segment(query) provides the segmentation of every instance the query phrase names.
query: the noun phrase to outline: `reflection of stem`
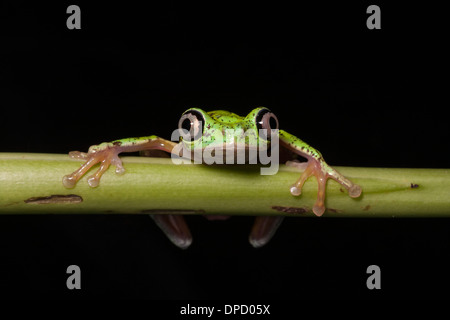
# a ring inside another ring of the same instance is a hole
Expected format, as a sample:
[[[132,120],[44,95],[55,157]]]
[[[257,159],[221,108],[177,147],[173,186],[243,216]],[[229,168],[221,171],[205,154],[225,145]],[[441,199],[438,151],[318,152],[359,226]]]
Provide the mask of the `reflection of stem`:
[[[62,184],[62,177],[78,168],[81,162],[69,159],[68,155],[0,153],[0,213],[69,213],[73,214],[90,213],[174,213],[185,212],[189,214],[266,215],[314,216],[311,210],[317,196],[317,183],[314,178],[306,180],[301,196],[295,197],[290,194],[289,188],[299,177],[300,169],[281,165],[276,175],[261,175],[259,165],[196,165],[190,164],[174,165],[169,158],[122,157],[126,173],[122,175],[115,175],[113,167],[106,171],[97,188],[90,188],[84,176],[73,189],[65,189]],[[336,167],[339,172],[362,187],[363,193],[359,198],[353,199],[332,179],[327,183],[325,217],[439,217],[450,216],[450,169],[401,169]]]

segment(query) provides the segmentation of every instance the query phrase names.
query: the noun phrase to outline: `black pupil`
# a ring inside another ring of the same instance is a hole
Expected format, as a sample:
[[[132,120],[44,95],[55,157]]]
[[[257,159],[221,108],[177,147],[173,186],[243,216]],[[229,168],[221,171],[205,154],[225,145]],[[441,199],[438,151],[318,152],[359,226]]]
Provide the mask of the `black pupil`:
[[[270,129],[277,129],[277,123],[274,117],[271,116],[269,121]]]
[[[268,112],[270,111],[267,110],[263,110],[257,115],[256,119],[256,122],[258,129],[262,129],[263,128],[262,125],[262,120],[264,115]]]
[[[186,118],[182,123],[182,129],[183,129],[189,132],[191,129],[191,120],[188,118]]]
[[[204,125],[204,119],[203,115],[199,112],[195,110],[191,110],[187,113],[185,113],[186,116],[180,124],[181,128],[182,129],[187,130],[192,139],[196,140],[200,138],[201,138],[202,133]],[[193,135],[195,134],[196,136]]]

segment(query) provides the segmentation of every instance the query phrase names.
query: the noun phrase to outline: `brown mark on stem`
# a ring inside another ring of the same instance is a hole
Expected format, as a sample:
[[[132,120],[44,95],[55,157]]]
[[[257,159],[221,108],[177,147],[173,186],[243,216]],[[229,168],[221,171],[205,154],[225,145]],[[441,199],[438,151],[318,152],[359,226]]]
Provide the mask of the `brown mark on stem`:
[[[299,207],[291,207],[277,206],[273,206],[270,208],[281,212],[297,214],[303,214],[308,212],[309,211],[307,208]]]
[[[20,203],[21,202],[16,202],[18,201],[9,203],[3,205],[2,207],[7,207],[12,205],[16,205]]]
[[[39,197],[32,197],[25,200],[24,201],[25,203],[30,204],[71,204],[80,203],[84,200],[81,196],[73,194],[68,194],[70,195],[54,195]]]

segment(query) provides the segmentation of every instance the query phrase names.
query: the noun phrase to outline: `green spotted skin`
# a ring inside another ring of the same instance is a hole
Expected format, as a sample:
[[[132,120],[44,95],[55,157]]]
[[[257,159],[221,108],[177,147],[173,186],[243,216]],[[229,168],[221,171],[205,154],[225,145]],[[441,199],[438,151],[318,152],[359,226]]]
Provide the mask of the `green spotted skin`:
[[[287,145],[287,146],[291,148],[296,149],[305,155],[305,156],[310,157],[316,159],[323,162],[323,158],[320,152],[309,145],[297,137],[283,130],[279,130],[279,139]]]
[[[136,149],[137,148],[142,145],[152,141],[156,141],[159,137],[155,135],[150,135],[152,136],[137,137],[127,138],[116,140],[109,142],[104,142],[98,145],[94,145],[89,148],[89,153],[102,151],[103,150],[114,147],[116,148],[125,147],[136,146]]]

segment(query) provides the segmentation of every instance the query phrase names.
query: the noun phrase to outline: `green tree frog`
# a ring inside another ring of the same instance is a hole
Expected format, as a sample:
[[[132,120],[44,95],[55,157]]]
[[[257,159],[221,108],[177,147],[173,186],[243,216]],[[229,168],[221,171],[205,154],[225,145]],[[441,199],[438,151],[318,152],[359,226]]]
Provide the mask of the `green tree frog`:
[[[247,150],[245,161],[249,163],[249,151],[262,146],[269,147],[274,145],[273,141],[277,141],[279,145],[279,153],[299,155],[307,159],[306,163],[287,162],[294,166],[302,166],[304,170],[297,181],[291,185],[289,191],[294,196],[299,196],[306,180],[313,175],[317,178],[318,186],[318,192],[313,211],[317,216],[321,216],[325,210],[324,204],[326,183],[329,178],[333,179],[347,189],[350,197],[359,197],[361,190],[360,186],[354,184],[331,167],[325,162],[320,152],[286,131],[278,129],[278,119],[268,108],[258,107],[253,110],[245,117],[226,111],[214,111],[206,112],[198,108],[190,108],[182,114],[178,125],[179,131],[184,130],[185,135],[180,136],[179,142],[169,141],[153,135],[143,137],[122,139],[91,146],[87,153],[76,151],[69,152],[69,157],[86,160],[77,171],[63,177],[63,185],[67,188],[73,188],[78,180],[95,164],[100,163],[99,169],[86,180],[91,187],[97,187],[101,177],[111,164],[115,166],[117,174],[122,174],[125,170],[118,155],[123,152],[130,152],[154,150],[161,150],[168,153],[187,156],[190,151],[190,157],[197,149],[204,150],[212,147],[222,149],[232,146],[235,150]],[[174,244],[181,248],[188,248],[192,241],[192,237],[182,215],[161,214],[151,216]],[[283,217],[271,216],[257,216],[249,237],[250,243],[255,247],[261,247],[269,241],[282,221]],[[232,137],[232,141],[227,141],[227,130],[235,130],[241,132],[251,132],[241,138]],[[205,216],[211,219],[227,218],[220,216]],[[188,151],[180,152],[180,147]]]

